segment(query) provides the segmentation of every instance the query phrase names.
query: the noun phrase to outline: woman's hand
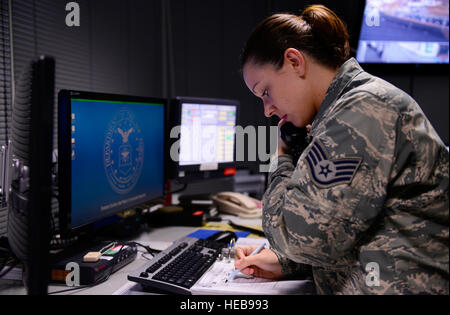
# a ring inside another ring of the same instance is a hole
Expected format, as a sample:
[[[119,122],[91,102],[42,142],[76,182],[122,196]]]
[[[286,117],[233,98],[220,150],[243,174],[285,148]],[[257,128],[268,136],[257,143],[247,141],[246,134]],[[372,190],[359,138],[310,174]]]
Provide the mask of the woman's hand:
[[[289,150],[288,146],[285,144],[280,135],[281,134],[280,131],[282,125],[286,123],[287,122],[283,119],[281,119],[278,124],[278,155],[287,154],[288,154]]]
[[[287,122],[283,119],[281,119],[278,124],[278,152],[277,150],[278,155],[287,154],[289,154],[289,148],[284,142],[281,137],[281,133],[280,132],[281,126],[285,124]],[[309,133],[311,130],[312,127],[309,123],[306,127],[307,132]]]
[[[252,275],[256,277],[259,277],[271,279],[278,279],[282,277],[282,269],[277,257],[273,251],[269,249],[264,248],[261,252],[252,256],[248,256],[259,246],[255,245],[249,245],[247,246],[240,246],[236,248],[235,253],[235,268],[240,269],[242,268],[241,272],[248,275]]]

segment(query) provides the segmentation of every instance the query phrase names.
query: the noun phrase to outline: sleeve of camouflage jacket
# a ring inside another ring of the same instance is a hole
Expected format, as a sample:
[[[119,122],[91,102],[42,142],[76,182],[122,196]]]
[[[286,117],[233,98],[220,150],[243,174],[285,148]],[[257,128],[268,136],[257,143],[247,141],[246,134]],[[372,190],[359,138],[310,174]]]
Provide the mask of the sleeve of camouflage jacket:
[[[399,115],[394,107],[387,106],[386,102],[367,92],[360,92],[346,97],[344,101],[337,102],[328,117],[313,127],[311,133],[312,141],[300,158],[295,167],[289,155],[281,155],[272,162],[268,186],[263,199],[263,227],[270,244],[279,254],[280,262],[287,272],[288,260],[313,266],[338,268],[345,265],[357,241],[369,227],[381,211],[386,195],[386,191],[392,166],[397,134],[399,130]],[[341,165],[346,166],[341,172]]]

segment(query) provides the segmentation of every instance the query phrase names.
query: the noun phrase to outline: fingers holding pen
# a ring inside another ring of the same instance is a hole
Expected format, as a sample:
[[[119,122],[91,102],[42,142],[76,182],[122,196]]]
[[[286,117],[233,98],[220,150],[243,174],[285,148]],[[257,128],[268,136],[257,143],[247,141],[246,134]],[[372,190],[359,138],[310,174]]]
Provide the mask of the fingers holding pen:
[[[258,255],[253,256],[249,256],[258,246],[254,245],[251,245],[247,246],[240,246],[236,248],[235,253],[235,268],[238,269],[242,269],[241,272],[245,274],[252,275],[253,275],[255,270],[253,270],[255,269],[250,267],[254,262],[251,258],[255,257]]]
[[[235,269],[241,269],[242,273],[259,277],[274,279],[280,278],[282,276],[281,267],[277,257],[274,252],[270,249],[265,248],[261,250],[258,254],[250,255],[258,246],[254,245],[248,246],[240,246],[236,248],[235,253]]]

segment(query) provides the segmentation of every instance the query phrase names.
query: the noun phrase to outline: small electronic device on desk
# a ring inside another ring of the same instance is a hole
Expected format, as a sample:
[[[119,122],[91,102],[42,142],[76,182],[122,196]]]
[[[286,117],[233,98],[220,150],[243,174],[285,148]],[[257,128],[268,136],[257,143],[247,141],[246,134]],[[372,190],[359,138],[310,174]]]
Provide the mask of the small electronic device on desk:
[[[112,243],[105,246],[99,245],[89,248],[88,250],[80,251],[75,254],[58,258],[51,265],[51,282],[66,282],[66,277],[70,274],[73,269],[67,267],[77,266],[79,269],[79,277],[80,285],[88,285],[95,284],[107,279],[110,275],[134,260],[137,255],[137,247],[133,244]]]
[[[195,195],[186,195],[180,196],[179,195],[178,200],[180,204],[186,211],[193,212],[199,211],[208,212],[210,208],[214,205],[213,201],[211,199],[211,195],[209,194],[197,194]]]
[[[154,226],[201,226],[203,223],[203,216],[204,212],[200,210],[196,211],[191,211],[182,207],[183,206],[174,205],[172,206],[164,206],[148,215],[149,225]]]
[[[229,244],[234,238],[235,242],[237,239],[237,234],[231,231],[222,231],[217,233],[216,233],[207,238],[207,240],[213,241],[219,243],[221,243],[225,245]]]

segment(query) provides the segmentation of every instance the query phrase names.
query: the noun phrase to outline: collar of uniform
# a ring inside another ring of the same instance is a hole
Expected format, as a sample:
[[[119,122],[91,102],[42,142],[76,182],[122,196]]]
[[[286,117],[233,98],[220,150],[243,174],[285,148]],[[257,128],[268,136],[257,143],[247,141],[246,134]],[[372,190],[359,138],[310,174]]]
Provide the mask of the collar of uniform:
[[[340,96],[347,85],[353,80],[355,76],[362,72],[363,70],[355,58],[350,58],[340,67],[328,89],[324,99],[321,105],[318,113],[312,124],[312,129],[314,129],[315,125],[320,121],[330,107]]]

